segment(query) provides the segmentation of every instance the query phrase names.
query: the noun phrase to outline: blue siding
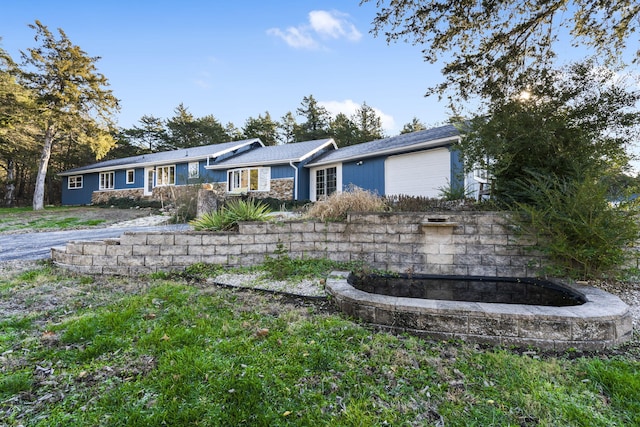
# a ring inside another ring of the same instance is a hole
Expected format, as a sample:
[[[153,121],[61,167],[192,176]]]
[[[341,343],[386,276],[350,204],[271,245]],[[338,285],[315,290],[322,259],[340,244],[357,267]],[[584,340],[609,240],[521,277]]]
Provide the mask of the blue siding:
[[[295,172],[293,168],[288,164],[284,165],[279,165],[271,166],[271,179],[275,179],[294,178]]]
[[[114,171],[115,178],[114,187],[116,189],[128,189],[143,188],[144,184],[144,169],[134,169],[134,183],[130,184],[126,183],[127,170],[131,169],[127,169],[125,170],[118,170]]]
[[[91,197],[94,190],[98,188],[98,174],[87,174],[83,176],[83,188],[79,189],[68,189],[68,176],[63,177],[62,184],[62,197],[61,201],[62,205],[87,205],[91,203]]]
[[[342,177],[343,191],[347,189],[351,184],[361,188],[381,195],[385,195],[384,176],[384,157],[374,157],[376,158],[364,159],[360,165],[358,165],[359,162],[347,162],[342,164]]]

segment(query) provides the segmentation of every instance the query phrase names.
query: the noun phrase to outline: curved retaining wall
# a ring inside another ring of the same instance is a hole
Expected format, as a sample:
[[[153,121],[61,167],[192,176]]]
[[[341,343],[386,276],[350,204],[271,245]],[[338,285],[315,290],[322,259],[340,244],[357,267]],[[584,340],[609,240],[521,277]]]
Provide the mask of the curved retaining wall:
[[[411,298],[387,296],[360,291],[348,283],[348,272],[332,272],[326,283],[326,288],[340,309],[345,313],[381,328],[439,339],[461,339],[467,341],[492,344],[524,346],[531,345],[540,348],[563,350],[574,348],[597,350],[623,343],[632,337],[633,325],[629,307],[617,297],[597,288],[571,284],[561,284],[583,295],[587,302],[581,305],[561,307],[515,304],[468,302]]]
[[[544,258],[529,249],[533,242],[517,238],[499,213],[476,212],[468,213],[444,212],[440,213],[404,213],[350,214],[346,222],[328,223],[308,221],[241,223],[238,232],[147,232],[125,233],[119,238],[102,241],[73,241],[62,247],[52,249],[52,259],[56,264],[74,271],[92,274],[137,275],[161,271],[183,270],[187,266],[199,262],[238,266],[256,265],[263,262],[266,255],[272,255],[281,248],[292,258],[326,258],[337,261],[363,261],[374,268],[397,272],[454,275],[533,277],[539,270]]]

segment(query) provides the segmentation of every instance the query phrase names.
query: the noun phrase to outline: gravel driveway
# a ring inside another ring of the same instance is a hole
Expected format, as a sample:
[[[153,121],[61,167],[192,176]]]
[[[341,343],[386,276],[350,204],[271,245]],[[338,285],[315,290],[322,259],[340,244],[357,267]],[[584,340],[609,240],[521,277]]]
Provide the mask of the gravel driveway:
[[[50,248],[56,246],[63,246],[68,242],[72,240],[101,240],[107,238],[111,238],[118,237],[127,231],[188,230],[188,226],[184,224],[173,224],[156,226],[125,225],[114,227],[73,230],[0,235],[0,262],[16,260],[31,260],[46,259],[50,258]]]

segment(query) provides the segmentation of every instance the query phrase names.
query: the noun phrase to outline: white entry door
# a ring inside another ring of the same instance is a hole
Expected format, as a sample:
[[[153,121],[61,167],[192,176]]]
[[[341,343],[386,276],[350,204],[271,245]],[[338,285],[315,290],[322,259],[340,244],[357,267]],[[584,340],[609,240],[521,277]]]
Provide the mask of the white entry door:
[[[152,191],[154,187],[154,183],[155,173],[154,168],[147,168],[145,169],[144,190],[144,196],[148,196],[152,195]]]

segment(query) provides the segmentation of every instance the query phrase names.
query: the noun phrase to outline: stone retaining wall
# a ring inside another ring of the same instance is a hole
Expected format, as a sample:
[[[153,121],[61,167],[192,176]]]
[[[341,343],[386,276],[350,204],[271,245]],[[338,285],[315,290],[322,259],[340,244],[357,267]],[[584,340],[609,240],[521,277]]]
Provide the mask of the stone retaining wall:
[[[541,266],[544,257],[529,250],[532,242],[516,238],[500,213],[447,213],[406,213],[350,214],[347,221],[338,223],[299,221],[256,223],[241,223],[238,232],[149,232],[125,233],[120,238],[103,241],[73,241],[64,247],[52,249],[52,260],[62,267],[88,274],[138,275],[161,271],[182,270],[189,265],[201,262],[234,266],[247,266],[262,263],[267,255],[272,255],[281,247],[292,258],[326,258],[338,261],[363,261],[374,268],[410,273],[525,277],[534,276]]]

